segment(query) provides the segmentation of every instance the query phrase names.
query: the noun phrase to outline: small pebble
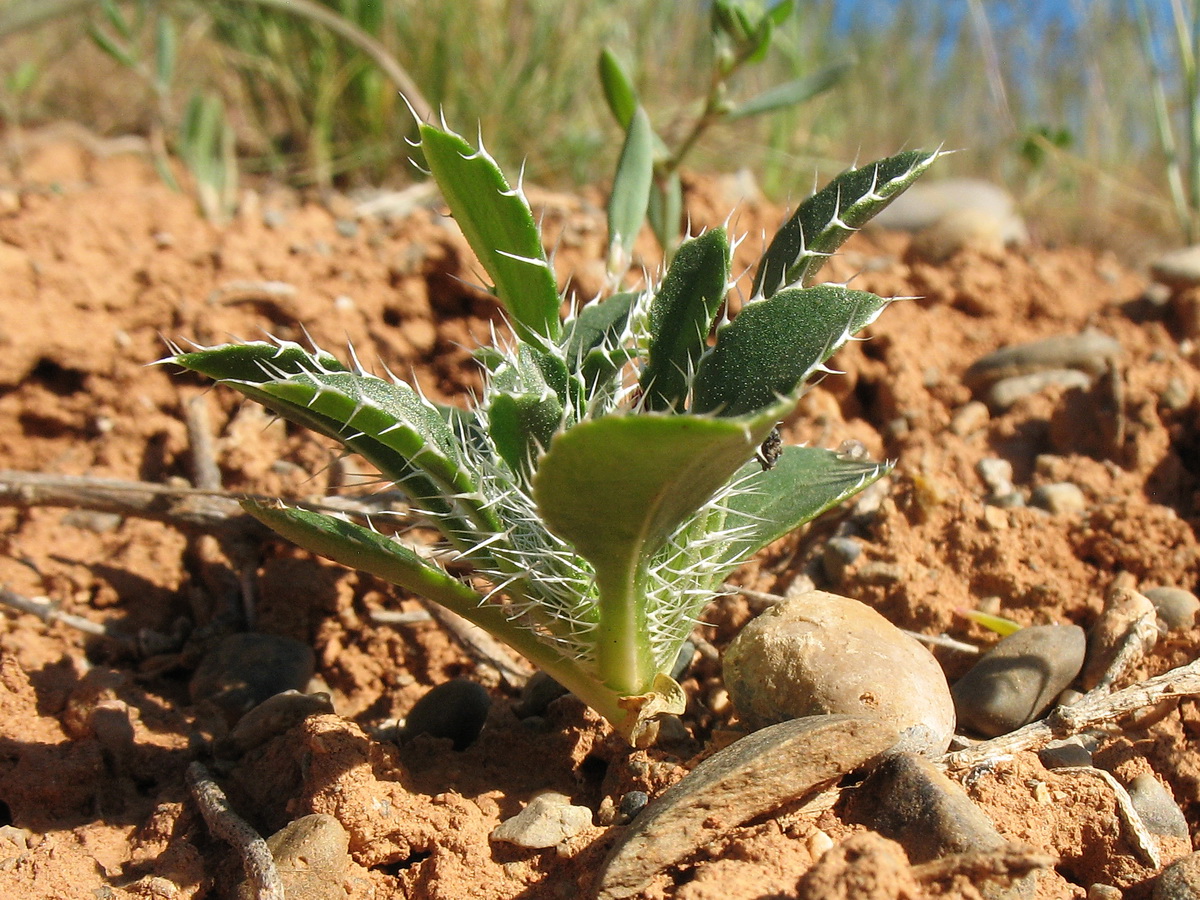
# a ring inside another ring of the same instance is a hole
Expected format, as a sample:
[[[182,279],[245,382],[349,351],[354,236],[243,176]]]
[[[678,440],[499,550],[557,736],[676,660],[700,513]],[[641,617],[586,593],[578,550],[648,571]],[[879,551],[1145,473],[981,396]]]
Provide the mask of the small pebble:
[[[1078,674],[1083,663],[1087,641],[1083,630],[1074,624],[1025,627],[1003,639],[989,651],[953,686],[952,692],[960,724],[988,738],[1007,733],[1038,718]]]
[[[1007,410],[1018,401],[1054,386],[1085,389],[1091,386],[1092,378],[1083,372],[1073,369],[1053,369],[1001,379],[992,384],[985,395],[990,408],[999,412]]]
[[[987,487],[991,495],[1000,496],[1012,493],[1014,489],[1013,480],[1013,465],[1007,460],[996,457],[986,457],[979,460],[975,466],[976,472]]]
[[[775,809],[870,763],[895,743],[898,733],[878,717],[815,716],[791,720],[756,731],[709,756],[647,806],[617,839],[601,869],[594,896],[599,900],[622,900],[640,895],[655,875],[726,834],[740,824]]]
[[[221,709],[232,722],[269,698],[289,690],[304,690],[313,674],[316,661],[311,646],[285,636],[255,633],[239,633],[228,636],[206,654],[195,671],[189,685],[189,692],[193,702],[209,701]]]
[[[1086,900],[1123,900],[1123,892],[1114,886],[1100,883],[1096,883],[1089,886],[1087,894]]]
[[[967,436],[985,427],[989,423],[990,415],[987,405],[979,401],[971,401],[961,407],[954,413],[949,426],[951,431],[958,436]]]
[[[1082,742],[1074,738],[1053,741],[1038,751],[1038,756],[1044,767],[1048,769],[1071,767],[1090,767],[1094,764],[1092,754]]]
[[[592,812],[586,807],[572,805],[569,797],[560,793],[548,791],[534,797],[520,813],[503,822],[493,830],[490,837],[494,841],[534,849],[543,849],[556,846],[567,840],[592,824]]]
[[[359,228],[359,223],[350,219],[338,219],[335,223],[335,229],[338,235],[347,238],[353,238],[358,234]]]
[[[1200,245],[1192,245],[1165,253],[1150,263],[1150,272],[1155,281],[1173,289],[1184,289],[1200,285]]]
[[[1183,380],[1177,377],[1173,377],[1168,382],[1159,397],[1159,402],[1162,407],[1173,412],[1178,412],[1186,408],[1192,401],[1192,391]]]
[[[848,817],[901,844],[912,863],[927,862],[952,853],[999,850],[1007,843],[986,815],[970,798],[961,786],[944,774],[925,758],[909,753],[892,754],[878,765],[851,796]]]
[[[1200,852],[1194,852],[1170,864],[1162,871],[1154,883],[1151,900],[1197,900],[1200,896]]]
[[[458,678],[434,687],[418,700],[407,715],[403,735],[407,740],[422,734],[437,738],[451,739],[454,750],[463,751],[478,738],[485,724],[491,705],[491,697],[484,687],[468,679]]]
[[[841,584],[845,577],[846,571],[860,556],[862,552],[862,544],[853,538],[845,537],[833,537],[826,542],[822,550],[822,568],[826,577],[834,584]]]
[[[895,584],[901,582],[904,576],[902,568],[895,564],[877,560],[873,560],[864,563],[857,571],[855,575],[855,580],[862,584],[873,585],[882,585]]]
[[[349,834],[336,818],[327,814],[311,814],[293,821],[267,839],[267,845],[272,854],[288,900],[345,900],[346,890],[344,883],[352,868],[352,860],[348,852]],[[243,880],[237,891],[237,900],[252,900],[260,895],[255,888]]]
[[[617,816],[615,824],[626,825],[635,818],[648,803],[650,797],[645,791],[635,790],[624,793],[617,807]]]
[[[691,640],[685,640],[681,646],[675,662],[669,674],[674,680],[678,681],[682,680],[685,674],[690,667],[696,654],[696,646]]]
[[[858,601],[821,591],[813,591],[778,603],[747,624],[729,647],[724,658],[724,679],[735,709],[751,729],[791,719],[829,713],[880,717],[902,734],[901,749],[935,755],[945,751],[954,730],[954,707],[943,671],[928,649],[895,627],[879,613]]]
[[[568,694],[569,690],[544,671],[539,670],[533,674],[522,688],[520,699],[514,710],[518,718],[524,719],[543,716],[552,702]]]
[[[1135,777],[1128,787],[1128,793],[1135,809],[1150,833],[1161,836],[1175,838],[1186,841],[1190,839],[1188,823],[1182,811],[1169,790],[1153,774],[1145,773]]]
[[[1086,508],[1086,498],[1081,488],[1072,482],[1060,482],[1052,484],[1041,485],[1034,489],[1030,501],[1031,505],[1046,510],[1055,515],[1068,515],[1082,513]]]
[[[1195,623],[1197,613],[1200,609],[1200,598],[1191,592],[1180,588],[1170,587],[1153,587],[1142,591],[1143,595],[1152,603],[1163,626],[1168,630],[1186,629],[1192,627]]]

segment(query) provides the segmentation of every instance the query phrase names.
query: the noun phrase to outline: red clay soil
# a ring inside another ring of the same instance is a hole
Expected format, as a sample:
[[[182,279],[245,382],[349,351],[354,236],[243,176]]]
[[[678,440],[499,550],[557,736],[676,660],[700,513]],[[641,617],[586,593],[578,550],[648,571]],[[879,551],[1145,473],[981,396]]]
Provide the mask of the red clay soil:
[[[937,265],[920,260],[902,236],[873,234],[854,239],[826,276],[885,294],[907,296],[833,362],[841,370],[807,395],[784,437],[834,448],[849,437],[898,464],[858,559],[839,584],[818,583],[872,604],[899,626],[987,646],[997,639],[959,613],[983,605],[1021,623],[1093,623],[1115,578],[1196,590],[1200,574],[1200,353],[1143,294],[1147,279],[1109,257],[1080,249],[962,252]],[[0,192],[0,468],[183,484],[192,476],[185,407],[205,394],[224,488],[310,499],[341,490],[348,473],[327,441],[268,419],[256,406],[151,362],[165,354],[164,337],[207,343],[272,334],[337,350],[350,340],[362,361],[415,377],[433,399],[459,402],[477,384],[469,350],[487,337],[496,312],[460,233],[434,209],[420,207],[401,221],[338,222],[348,202],[314,203],[277,188],[248,194],[228,227],[209,225],[137,155],[104,155],[70,140],[32,142]],[[315,648],[319,688],[330,692],[337,715],[316,716],[248,754],[218,777],[236,809],[266,835],[307,812],[332,813],[351,834],[345,897],[533,899],[581,896],[616,832],[594,825],[554,850],[526,850],[489,841],[489,832],[541,790],[554,789],[593,809],[633,788],[656,792],[683,776],[712,734],[731,724],[717,660],[699,655],[687,679],[689,741],[635,753],[571,697],[551,705],[545,731],[522,726],[494,669],[476,665],[436,623],[377,625],[372,610],[420,610],[413,599],[277,541],[266,541],[250,564],[256,630],[298,638]],[[186,790],[183,773],[225,727],[188,698],[188,679],[203,646],[150,655],[24,614],[0,615],[0,826],[0,897],[21,898],[228,897],[240,872],[229,846],[209,835]],[[50,506],[0,507],[0,584],[128,636],[206,621],[237,567],[210,538],[153,521]],[[968,790],[1004,835],[1061,860],[1038,884],[1039,898],[1081,898],[1096,881],[1138,893],[1154,871],[1139,861],[1116,815],[1113,791],[1097,778],[1045,770],[1031,752],[971,774]],[[818,851],[865,830],[842,822],[835,807],[819,815],[792,808],[746,825],[655,879],[644,896],[688,900],[796,897]],[[1054,387],[971,423],[956,414],[973,398],[961,377],[972,360],[1005,344],[1079,332],[1089,326],[1119,340],[1124,437],[1106,442],[1104,398]],[[1187,700],[1154,726],[1115,732],[1098,761],[1123,781],[1152,771],[1173,791],[1194,830],[1200,817],[1200,709]],[[400,747],[372,736],[372,728],[402,717],[431,686],[464,674],[486,683],[495,699],[483,736],[464,752],[425,737]],[[587,298],[599,290],[605,229],[595,198],[537,194],[560,275]],[[881,860],[871,893],[847,894],[837,855],[825,855],[804,896],[978,897],[965,879],[917,880],[894,846],[866,836],[846,847]],[[1084,489],[1086,509],[1073,514],[990,507],[974,464],[987,455],[1011,460],[1018,489],[1071,480]],[[778,594],[802,583],[839,513],[773,546],[738,574],[739,583]],[[724,597],[707,610],[703,637],[721,649],[752,614],[745,600]],[[1143,678],[1194,659],[1200,629],[1164,637],[1136,673]],[[779,223],[780,209],[747,202],[734,225],[751,236],[738,252],[743,269],[755,261],[758,235]],[[691,185],[692,221],[719,224],[728,214],[719,179]],[[947,650],[938,656],[954,677],[970,658]],[[1191,848],[1164,846],[1166,862]]]

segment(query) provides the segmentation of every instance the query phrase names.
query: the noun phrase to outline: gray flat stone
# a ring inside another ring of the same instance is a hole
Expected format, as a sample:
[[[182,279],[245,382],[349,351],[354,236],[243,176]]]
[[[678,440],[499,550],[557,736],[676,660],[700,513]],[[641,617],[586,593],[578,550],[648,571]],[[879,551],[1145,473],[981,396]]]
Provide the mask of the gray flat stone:
[[[1095,376],[1103,373],[1121,353],[1121,345],[1115,339],[1097,331],[1087,331],[1077,335],[1061,335],[1037,341],[1002,348],[976,360],[964,373],[963,382],[977,392],[1001,379],[1054,370],[1076,370]]]
[[[1191,628],[1195,623],[1197,614],[1200,609],[1200,599],[1190,591],[1174,587],[1151,587],[1142,592],[1145,597],[1150,600],[1157,612],[1159,620],[1170,630]]]
[[[866,825],[900,844],[914,864],[933,860],[952,853],[998,850],[1007,844],[986,815],[967,795],[961,786],[940,771],[929,761],[913,754],[899,753],[890,756],[878,765],[853,795],[848,808],[848,815],[853,821]]]
[[[756,732],[715,753],[647,806],[614,844],[597,878],[597,900],[620,900],[638,895],[655,875],[744,822],[768,812],[850,772],[866,766],[896,743],[896,731],[880,719],[843,716],[817,716],[784,722]]]
[[[907,190],[874,218],[873,224],[888,229],[910,231],[918,231],[929,227],[950,213],[965,210],[979,211],[1003,220],[1015,220],[1010,237],[1012,241],[1024,239],[1024,231],[1016,214],[1016,204],[1011,194],[1002,187],[980,179],[962,178],[947,178],[939,181],[919,182]]]
[[[1073,369],[1050,369],[1002,378],[994,383],[986,390],[986,399],[989,406],[998,412],[1006,410],[1025,397],[1034,395],[1050,387],[1057,387],[1087,389],[1092,385],[1092,375]]]
[[[952,687],[959,723],[986,738],[1007,733],[1038,718],[1074,679],[1082,666],[1087,642],[1083,630],[1074,624],[1026,627],[1003,639],[990,650]]]
[[[305,694],[295,690],[288,690],[267,699],[245,714],[230,733],[218,746],[218,755],[227,758],[235,758],[287,731],[312,715],[326,714],[334,711],[330,696],[325,693]]]
[[[559,845],[592,824],[592,812],[587,807],[572,805],[569,797],[558,792],[548,791],[535,796],[521,812],[503,822],[491,832],[491,840],[532,849],[544,849]]]
[[[937,756],[946,749],[955,727],[953,703],[944,673],[930,651],[862,602],[823,591],[808,591],[778,603],[747,624],[727,650],[723,662],[725,683],[736,710],[749,727],[757,728],[793,718],[823,714],[868,715],[883,718],[901,734],[901,749]]]
[[[1192,245],[1163,254],[1150,264],[1150,272],[1155,281],[1177,290],[1200,285],[1200,245]]]
[[[1143,774],[1134,778],[1127,789],[1134,807],[1148,830],[1153,834],[1185,840],[1190,840],[1188,823],[1182,811],[1169,790],[1153,774]]]

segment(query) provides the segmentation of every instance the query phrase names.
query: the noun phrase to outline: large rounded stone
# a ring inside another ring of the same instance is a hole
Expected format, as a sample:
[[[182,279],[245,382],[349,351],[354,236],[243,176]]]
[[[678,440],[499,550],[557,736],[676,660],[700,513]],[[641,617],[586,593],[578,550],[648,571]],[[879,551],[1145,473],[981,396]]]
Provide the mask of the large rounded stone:
[[[754,729],[790,719],[821,714],[875,715],[885,720],[901,734],[900,749],[933,756],[946,750],[955,727],[954,707],[943,671],[927,649],[861,602],[822,591],[810,591],[773,606],[747,625],[729,647],[724,660],[724,678],[730,697],[743,720]]]
[[[222,710],[232,723],[259,704],[276,695],[289,690],[303,691],[314,674],[314,654],[311,647],[297,640],[280,635],[253,633],[237,633],[226,637],[202,659],[191,679],[189,689],[193,702],[209,701]]]

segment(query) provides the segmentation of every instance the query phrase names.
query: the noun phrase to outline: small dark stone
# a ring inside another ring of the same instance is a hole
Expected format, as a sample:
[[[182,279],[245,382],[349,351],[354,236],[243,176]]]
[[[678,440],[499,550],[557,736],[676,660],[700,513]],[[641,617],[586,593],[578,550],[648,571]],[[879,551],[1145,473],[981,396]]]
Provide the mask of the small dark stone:
[[[848,537],[833,537],[826,542],[822,551],[822,566],[824,573],[829,580],[835,584],[839,584],[843,581],[846,571],[859,557],[862,551],[862,546],[860,542]]]
[[[1026,627],[1003,639],[977,662],[951,689],[959,723],[987,738],[1007,733],[1036,719],[1074,679],[1082,668],[1087,638],[1082,629],[1073,624]]]
[[[413,707],[407,717],[403,734],[407,739],[423,734],[451,740],[455,750],[464,750],[477,739],[486,721],[491,703],[490,694],[480,685],[467,679],[460,678],[438,685],[425,694]]]
[[[274,695],[290,690],[303,691],[312,677],[315,665],[313,650],[306,644],[285,636],[254,633],[237,633],[225,638],[204,656],[190,680],[189,693],[193,702],[209,701],[223,711],[231,724],[251,709]]]
[[[647,804],[650,799],[646,791],[634,790],[623,795],[617,807],[617,817],[614,823],[622,825],[629,823]]]
[[[1089,767],[1093,765],[1092,753],[1077,740],[1072,739],[1057,740],[1038,751],[1038,758],[1047,769],[1069,767]]]
[[[689,640],[685,640],[681,647],[675,662],[669,674],[674,680],[679,681],[683,678],[686,672],[692,663],[696,650],[695,644]]]
[[[521,719],[543,716],[551,703],[570,691],[545,672],[537,671],[531,676],[522,689],[520,700],[514,709],[515,714]]]

